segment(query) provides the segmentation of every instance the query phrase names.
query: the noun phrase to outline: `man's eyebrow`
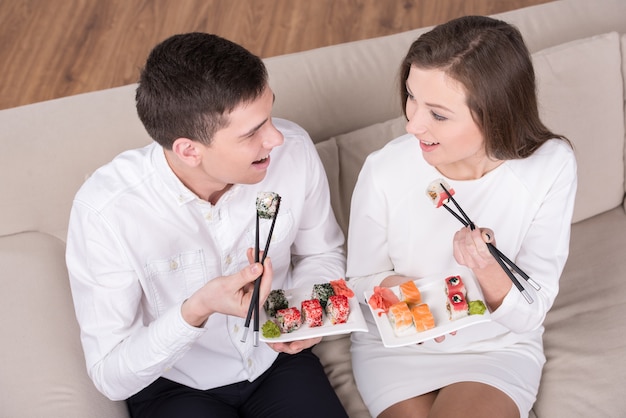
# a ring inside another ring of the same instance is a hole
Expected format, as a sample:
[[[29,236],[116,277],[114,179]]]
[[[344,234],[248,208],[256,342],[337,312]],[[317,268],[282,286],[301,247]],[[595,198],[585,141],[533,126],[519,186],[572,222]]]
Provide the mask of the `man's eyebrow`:
[[[259,124],[254,127],[250,130],[240,136],[242,138],[244,138],[252,135],[262,127],[269,119],[270,118],[267,118],[264,120]]]

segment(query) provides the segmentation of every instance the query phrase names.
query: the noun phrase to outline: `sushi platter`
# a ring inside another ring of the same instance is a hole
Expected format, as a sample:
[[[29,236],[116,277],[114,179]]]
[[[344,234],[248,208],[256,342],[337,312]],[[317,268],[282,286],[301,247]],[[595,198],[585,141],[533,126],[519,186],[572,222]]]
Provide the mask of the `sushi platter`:
[[[261,332],[260,341],[271,343],[282,342],[287,342],[333,335],[345,334],[353,332],[367,332],[368,328],[359,304],[357,296],[354,296],[348,299],[349,307],[349,314],[345,323],[339,323],[333,324],[328,316],[324,314],[321,326],[312,327],[303,322],[299,328],[287,333],[281,333],[280,336],[271,338],[264,336]],[[302,302],[311,299],[311,288],[294,288],[284,290],[284,294],[290,307],[300,307]],[[265,309],[260,309],[260,325],[265,324],[270,318]]]
[[[420,343],[461,329],[479,323],[490,321],[490,314],[488,308],[481,313],[468,313],[462,316],[458,316],[452,319],[448,306],[448,295],[446,291],[446,284],[447,276],[435,276],[414,281],[421,295],[421,302],[428,305],[434,319],[434,327],[420,332],[414,325],[401,330],[393,322],[394,318],[380,309],[374,308],[369,302],[368,305],[380,334],[384,347],[397,347]],[[462,279],[465,295],[468,302],[484,306],[484,298],[481,290],[475,278],[469,275],[464,275]],[[401,302],[403,298],[399,286],[389,288]],[[365,300],[369,301],[375,290],[365,291]]]

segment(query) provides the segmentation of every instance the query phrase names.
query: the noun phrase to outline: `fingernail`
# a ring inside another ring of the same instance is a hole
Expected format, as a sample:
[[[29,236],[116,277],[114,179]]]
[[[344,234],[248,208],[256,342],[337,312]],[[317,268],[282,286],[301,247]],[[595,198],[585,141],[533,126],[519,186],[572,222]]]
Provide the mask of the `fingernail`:
[[[256,263],[251,266],[251,272],[254,274],[256,274],[260,273],[260,268],[259,264]]]

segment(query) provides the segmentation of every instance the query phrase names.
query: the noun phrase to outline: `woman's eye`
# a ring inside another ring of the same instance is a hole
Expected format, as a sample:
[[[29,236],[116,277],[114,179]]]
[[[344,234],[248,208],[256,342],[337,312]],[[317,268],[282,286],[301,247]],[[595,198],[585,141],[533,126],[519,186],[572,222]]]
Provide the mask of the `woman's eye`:
[[[432,111],[431,110],[431,114],[434,120],[435,119],[437,121],[445,121],[447,118],[436,113]]]
[[[415,99],[413,95],[407,90],[406,92],[407,96],[407,99],[413,101]]]

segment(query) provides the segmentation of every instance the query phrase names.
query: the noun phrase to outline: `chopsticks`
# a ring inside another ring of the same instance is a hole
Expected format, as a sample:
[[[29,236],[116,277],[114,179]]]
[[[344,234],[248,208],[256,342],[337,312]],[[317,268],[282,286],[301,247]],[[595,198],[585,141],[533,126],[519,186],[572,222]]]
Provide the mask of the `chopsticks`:
[[[259,299],[261,275],[254,281],[254,288],[244,326],[244,333],[241,339],[241,342],[246,342],[252,316],[254,313],[254,346],[258,346],[259,338],[259,312],[260,306]],[[259,244],[259,225],[261,217],[267,218],[267,216],[262,216],[260,215],[257,202],[256,221],[255,244],[254,255],[256,262],[263,264],[268,253],[271,240],[280,205],[281,198],[277,193],[274,197],[276,200],[276,205],[274,213],[272,215],[272,222],[269,231],[263,254],[260,261]]]
[[[517,272],[520,276],[526,280],[531,286],[537,290],[541,289],[540,285],[537,283],[499,250],[494,245],[489,242],[487,245],[489,251],[529,304],[535,302],[528,292],[513,273],[513,271]],[[470,219],[457,202],[452,195],[446,188],[443,183],[438,183],[461,214],[459,215],[444,202],[442,206],[455,217],[465,226],[469,226],[471,230],[475,230],[475,225]]]

